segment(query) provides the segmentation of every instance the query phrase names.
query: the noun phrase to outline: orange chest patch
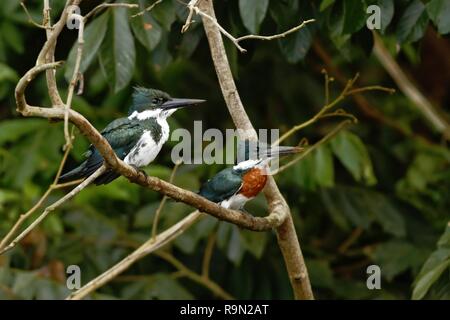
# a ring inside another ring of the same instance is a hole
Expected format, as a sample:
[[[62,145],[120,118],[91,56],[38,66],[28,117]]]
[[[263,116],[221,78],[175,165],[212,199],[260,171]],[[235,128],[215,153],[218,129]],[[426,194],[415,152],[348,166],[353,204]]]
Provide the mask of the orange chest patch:
[[[243,185],[239,193],[247,197],[248,198],[252,198],[256,196],[264,187],[267,181],[267,176],[263,170],[256,168],[252,169],[243,176]]]

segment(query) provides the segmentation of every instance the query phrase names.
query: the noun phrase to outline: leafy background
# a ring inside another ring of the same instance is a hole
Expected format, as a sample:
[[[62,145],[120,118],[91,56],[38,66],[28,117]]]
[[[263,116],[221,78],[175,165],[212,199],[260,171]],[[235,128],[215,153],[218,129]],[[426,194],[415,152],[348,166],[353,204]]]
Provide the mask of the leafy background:
[[[320,299],[395,299],[450,299],[450,214],[450,152],[440,136],[402,93],[387,95],[374,92],[365,95],[364,103],[350,98],[340,105],[361,120],[276,178],[291,207],[316,297]],[[382,9],[382,40],[402,67],[444,116],[448,117],[450,98],[450,2],[445,0],[366,0],[277,0],[215,1],[218,19],[233,35],[272,34],[289,29],[304,19],[315,18],[317,22],[284,39],[270,42],[248,41],[242,44],[249,51],[242,55],[225,39],[232,70],[248,112],[256,128],[279,128],[283,132],[313,116],[324,102],[323,67],[337,79],[332,85],[331,95],[336,96],[342,89],[338,74],[345,79],[360,71],[359,85],[395,85],[372,53],[373,35],[365,26],[367,5],[378,4]],[[85,83],[83,95],[74,97],[74,107],[100,129],[113,119],[126,114],[130,101],[131,87],[136,84],[164,89],[175,96],[207,98],[208,104],[189,113],[180,110],[170,121],[172,128],[182,127],[192,129],[194,120],[203,120],[203,126],[224,129],[233,127],[220,93],[201,23],[196,22],[185,35],[179,33],[188,12],[182,1],[165,0],[149,13],[134,19],[126,9],[111,9],[98,15],[87,24],[82,68]],[[143,189],[121,178],[106,186],[89,188],[49,217],[16,248],[0,259],[0,299],[60,299],[67,295],[65,268],[69,265],[80,265],[84,284],[124,257],[149,236],[153,217],[161,198],[159,194]],[[18,217],[35,203],[51,183],[62,155],[62,124],[38,119],[23,119],[15,113],[14,87],[19,77],[34,64],[37,53],[45,39],[44,32],[30,24],[18,1],[0,1],[0,235],[4,235]],[[209,217],[202,220],[171,244],[167,250],[190,268],[199,272],[208,237],[216,237],[210,270],[211,278],[235,298],[292,299],[291,289],[274,234],[247,232]],[[104,298],[140,299],[215,298],[213,294],[202,285],[174,274],[175,269],[159,256],[148,256],[90,297],[95,299]],[[56,59],[67,60],[65,70],[56,73],[63,97],[73,68],[76,32],[66,29],[58,41]],[[179,170],[174,183],[190,190],[198,190],[200,183],[222,168],[218,165],[183,165]],[[312,144],[332,129],[336,120],[323,120],[290,138],[288,144],[294,144],[306,137]],[[168,179],[173,166],[170,160],[170,150],[176,142],[169,142],[148,170],[149,174]],[[192,209],[182,204],[168,202],[162,212],[160,231],[184,217]],[[28,91],[30,102],[49,106],[44,78],[39,78]],[[378,264],[382,272],[382,290],[368,290],[366,286],[366,266]],[[88,141],[79,135],[67,166],[72,167],[80,160]],[[37,1],[25,1],[33,18],[41,22],[41,4]],[[248,207],[249,212],[264,212],[264,198],[257,198]],[[62,0],[52,0],[52,15],[55,20],[65,4]],[[101,1],[86,1],[80,9],[85,13]],[[52,203],[67,190],[54,192],[46,203]],[[139,1],[142,7],[150,5],[151,1]]]

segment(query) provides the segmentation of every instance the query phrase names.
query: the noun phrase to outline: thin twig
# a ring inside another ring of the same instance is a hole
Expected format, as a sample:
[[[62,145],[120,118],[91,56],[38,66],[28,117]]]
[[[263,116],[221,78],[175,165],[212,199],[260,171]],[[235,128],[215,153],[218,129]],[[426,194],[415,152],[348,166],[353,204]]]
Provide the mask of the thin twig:
[[[20,4],[28,18],[29,23],[30,23],[39,28],[46,29],[48,28],[45,25],[35,22],[28,10],[24,2],[21,1]]]
[[[270,41],[276,39],[283,38],[290,34],[295,32],[301,29],[306,25],[310,23],[315,22],[315,19],[310,19],[304,21],[300,24],[284,32],[277,34],[268,36],[256,35],[247,35],[236,38],[236,42],[238,43],[241,41],[252,39],[257,40],[261,40]]]
[[[178,271],[179,276],[184,276],[201,285],[207,288],[216,295],[221,298],[227,300],[232,300],[235,299],[220,286],[218,284],[207,277],[202,276],[185,266],[181,261],[177,259],[171,254],[167,252],[163,251],[156,251],[155,254],[168,262],[175,267]]]
[[[293,159],[286,164],[282,166],[277,170],[273,173],[273,175],[277,174],[287,169],[299,161],[304,158],[319,147],[327,142],[338,133],[343,129],[354,122],[354,120],[345,120],[338,125],[318,142],[310,147],[308,148],[298,156]]]
[[[216,239],[217,236],[215,232],[213,234],[209,235],[206,246],[202,262],[202,277],[207,278],[209,278],[209,274],[210,264],[212,257],[213,252]]]
[[[186,20],[184,25],[182,27],[181,32],[184,33],[188,30],[190,26],[193,22],[192,19],[194,12],[195,9],[199,0],[190,0],[190,1],[187,5],[187,6],[189,10],[188,16]]]
[[[74,91],[79,78],[79,71],[83,52],[84,40],[84,21],[83,16],[76,14],[71,14],[70,18],[79,21],[78,34],[78,45],[76,58],[73,72],[71,81],[70,81],[67,98],[65,106],[64,123],[64,133],[66,142],[65,147],[66,149],[71,147],[72,143],[72,138],[69,132],[68,125],[69,127],[69,111],[71,107]]]
[[[84,16],[84,20],[85,22],[91,17],[100,11],[106,8],[115,8],[119,7],[133,9],[139,8],[139,6],[138,4],[118,3],[103,3],[98,5],[85,15]]]
[[[131,16],[133,18],[144,15],[147,12],[151,11],[156,5],[160,4],[163,0],[158,0],[156,1],[152,4],[140,12]]]
[[[321,110],[310,119],[304,122],[293,127],[285,133],[277,140],[272,145],[278,145],[296,132],[301,130],[311,125],[319,120],[323,118],[335,116],[345,116],[350,118],[354,118],[354,116],[340,109],[339,112],[328,112],[347,97],[353,95],[369,91],[383,91],[391,94],[395,92],[395,89],[385,87],[376,85],[372,86],[368,86],[354,89],[352,88],[359,76],[358,74],[353,78],[347,81],[346,85],[341,93],[331,102],[327,102],[329,99],[329,85],[330,79],[327,72],[323,71],[325,74],[325,100],[327,103],[321,108]]]
[[[164,195],[155,213],[155,216],[153,220],[152,230],[151,237],[153,239],[156,237],[157,233],[157,228],[159,221],[160,214],[166,202],[168,197]],[[182,162],[176,162],[174,166],[169,179],[169,183],[173,183],[173,181],[175,177],[176,172],[181,163]]]

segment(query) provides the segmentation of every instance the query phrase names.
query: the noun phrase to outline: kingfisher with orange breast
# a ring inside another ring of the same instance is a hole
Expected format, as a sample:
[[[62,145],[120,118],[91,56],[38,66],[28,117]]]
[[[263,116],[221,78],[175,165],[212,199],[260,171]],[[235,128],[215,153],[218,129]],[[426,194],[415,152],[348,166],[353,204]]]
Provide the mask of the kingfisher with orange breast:
[[[243,154],[239,162],[232,167],[227,168],[221,171],[201,186],[199,194],[211,201],[220,204],[222,207],[235,210],[243,210],[246,203],[258,195],[266,185],[267,177],[270,173],[269,163],[276,158],[283,156],[301,152],[304,149],[299,147],[277,146],[270,146],[260,143],[255,144],[246,140],[240,150]]]

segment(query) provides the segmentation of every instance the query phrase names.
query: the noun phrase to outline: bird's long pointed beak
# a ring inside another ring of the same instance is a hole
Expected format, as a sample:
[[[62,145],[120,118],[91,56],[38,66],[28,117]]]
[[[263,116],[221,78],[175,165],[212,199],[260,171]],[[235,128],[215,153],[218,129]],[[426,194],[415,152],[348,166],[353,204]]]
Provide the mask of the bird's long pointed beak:
[[[162,108],[167,110],[170,109],[176,109],[184,107],[193,106],[200,104],[205,102],[207,100],[197,99],[193,99],[175,98],[171,98],[173,99],[169,100],[162,104]]]
[[[302,152],[305,149],[301,147],[281,146],[273,146],[268,148],[266,152],[267,156],[272,158],[294,154]]]

